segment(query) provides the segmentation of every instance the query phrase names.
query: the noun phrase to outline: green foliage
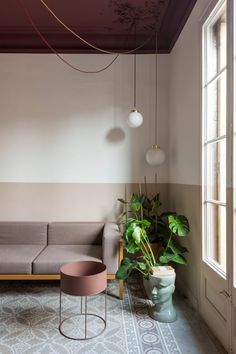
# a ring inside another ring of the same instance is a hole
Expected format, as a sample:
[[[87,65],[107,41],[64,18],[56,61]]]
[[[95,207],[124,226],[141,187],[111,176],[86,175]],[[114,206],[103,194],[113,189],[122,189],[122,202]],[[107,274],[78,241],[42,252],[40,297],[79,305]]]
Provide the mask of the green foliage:
[[[187,235],[190,230],[188,221],[186,217],[182,215],[177,215],[172,214],[167,216],[169,233],[169,237],[163,242],[164,246],[161,250],[159,256],[159,260],[161,264],[166,264],[170,262],[174,262],[176,263],[185,265],[187,263],[185,257],[182,255],[188,250],[179,244],[173,237],[174,236],[182,237]]]
[[[119,279],[126,279],[131,273],[133,269],[134,269],[137,262],[135,261],[133,261],[128,258],[124,258],[121,263],[119,268],[116,274],[116,278]]]
[[[169,229],[176,235],[181,237],[186,236],[189,232],[190,230],[188,221],[186,217],[182,215],[169,215],[168,217]]]
[[[186,252],[188,252],[186,248],[182,246],[178,243],[172,238],[169,242],[168,247],[174,254],[182,254]]]
[[[145,272],[146,268],[146,264],[142,262],[136,261],[138,260],[132,260],[126,257],[126,258],[123,259],[119,268],[119,269],[116,274],[116,278],[120,280],[126,279],[131,273],[134,269],[136,269],[142,272]]]
[[[146,231],[145,230],[151,225],[148,221],[144,219],[145,220],[139,220],[133,221],[129,223],[125,232],[125,250],[129,253],[134,253],[139,251],[141,246],[142,239],[146,237],[147,237]]]
[[[186,260],[182,255],[178,255],[170,254],[166,253],[166,254],[160,257],[160,262],[164,264],[166,264],[170,262],[174,262],[176,263],[185,265],[186,264]]]
[[[125,243],[125,250],[131,254],[136,254],[136,260],[126,257],[121,263],[119,269],[116,274],[116,279],[126,279],[131,273],[135,269],[142,273],[144,277],[147,277],[152,267],[166,264],[173,262],[180,264],[187,264],[183,254],[188,250],[177,242],[177,238],[185,236],[189,233],[190,229],[187,218],[183,215],[178,215],[174,212],[168,211],[161,214],[159,211],[161,204],[159,192],[154,197],[149,198],[143,194],[139,195],[133,193],[127,202],[123,199],[118,199],[122,204],[126,206],[127,210],[121,213],[120,218],[120,223],[125,225],[124,239]],[[154,255],[151,246],[151,242],[159,242],[159,250],[157,255]]]

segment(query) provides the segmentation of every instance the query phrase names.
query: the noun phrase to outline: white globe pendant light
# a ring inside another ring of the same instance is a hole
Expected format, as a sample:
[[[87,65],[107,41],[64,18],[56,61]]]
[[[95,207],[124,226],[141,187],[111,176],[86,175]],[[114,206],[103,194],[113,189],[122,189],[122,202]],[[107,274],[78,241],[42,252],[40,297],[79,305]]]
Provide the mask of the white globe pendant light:
[[[127,124],[132,128],[136,128],[140,127],[143,123],[143,117],[136,107],[136,54],[134,54],[134,107],[131,111],[128,117]]]
[[[165,160],[165,155],[164,151],[157,145],[155,144],[147,151],[146,156],[146,160],[149,165],[153,166],[162,164]]]
[[[143,117],[142,115],[138,110],[134,108],[130,113],[128,119],[128,125],[132,128],[136,128],[141,126],[143,122]]]
[[[153,144],[151,148],[147,151],[146,156],[146,160],[148,164],[152,166],[156,166],[162,164],[165,160],[165,153],[160,147],[157,143],[157,31],[156,34],[156,54],[155,58],[156,70],[156,74],[155,97],[155,144]]]

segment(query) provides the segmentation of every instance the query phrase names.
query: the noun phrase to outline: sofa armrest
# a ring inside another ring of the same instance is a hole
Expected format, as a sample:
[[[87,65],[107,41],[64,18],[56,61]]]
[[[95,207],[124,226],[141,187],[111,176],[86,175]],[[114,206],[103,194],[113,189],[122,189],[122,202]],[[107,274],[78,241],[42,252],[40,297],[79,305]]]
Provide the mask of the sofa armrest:
[[[103,263],[107,266],[107,270],[108,274],[115,274],[118,269],[122,254],[123,250],[123,246],[120,242],[121,236],[118,225],[115,223],[110,222],[105,224],[103,233],[102,244],[102,249]],[[120,245],[122,248],[122,250],[120,250]]]

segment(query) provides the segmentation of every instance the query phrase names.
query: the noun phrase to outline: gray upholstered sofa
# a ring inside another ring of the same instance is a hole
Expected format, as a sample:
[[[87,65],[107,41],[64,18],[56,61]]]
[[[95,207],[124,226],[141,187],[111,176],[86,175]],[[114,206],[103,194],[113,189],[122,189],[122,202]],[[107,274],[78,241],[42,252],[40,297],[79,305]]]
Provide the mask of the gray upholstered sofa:
[[[115,279],[115,274],[123,255],[123,251],[120,234],[118,227],[115,223],[89,222],[56,222],[52,223],[40,222],[0,222],[0,279],[60,279],[60,267],[65,263],[83,260],[89,260],[100,261],[107,265],[108,279]],[[120,281],[120,297],[123,298],[123,283]]]

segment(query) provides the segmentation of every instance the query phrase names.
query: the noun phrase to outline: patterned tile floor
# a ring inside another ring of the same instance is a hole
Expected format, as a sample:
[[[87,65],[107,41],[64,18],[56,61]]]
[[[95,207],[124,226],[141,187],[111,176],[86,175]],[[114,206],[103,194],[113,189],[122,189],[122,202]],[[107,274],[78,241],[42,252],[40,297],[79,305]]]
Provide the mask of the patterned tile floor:
[[[108,320],[107,327],[104,333],[98,337],[85,342],[69,340],[60,335],[58,328],[59,287],[57,282],[24,282],[2,281],[0,285],[0,354],[7,354],[127,354],[199,354],[203,353],[220,354],[225,353],[207,327],[192,308],[188,307],[184,299],[176,294],[175,299],[175,304],[178,314],[178,320],[172,324],[157,323],[148,316],[148,302],[145,298],[142,283],[133,277],[127,285],[124,300],[120,301],[114,295],[118,293],[117,283],[109,282],[108,293],[113,296],[108,296]],[[63,296],[63,317],[79,311],[80,305],[77,298],[69,296]],[[89,298],[88,311],[97,314],[102,314],[104,310],[104,294]],[[102,328],[100,321],[89,318],[88,325],[90,334],[94,334]],[[63,329],[70,335],[81,335],[76,331],[72,332],[73,328],[79,328],[85,324],[80,322],[80,327],[73,323],[67,325]]]

